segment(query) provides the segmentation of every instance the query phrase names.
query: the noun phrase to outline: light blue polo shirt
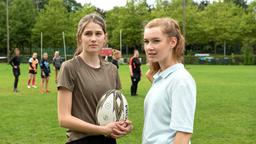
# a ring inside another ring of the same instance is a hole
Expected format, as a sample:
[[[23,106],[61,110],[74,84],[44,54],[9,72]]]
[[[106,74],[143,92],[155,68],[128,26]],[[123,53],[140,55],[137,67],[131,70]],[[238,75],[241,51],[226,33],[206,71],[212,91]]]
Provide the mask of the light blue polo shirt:
[[[143,140],[142,144],[173,144],[174,138],[177,131],[192,133],[193,131],[194,116],[196,104],[196,85],[194,80],[187,70],[185,69],[183,64],[179,63],[172,66],[161,72],[156,73],[154,76],[154,80],[150,89],[145,99],[144,104],[144,117]]]

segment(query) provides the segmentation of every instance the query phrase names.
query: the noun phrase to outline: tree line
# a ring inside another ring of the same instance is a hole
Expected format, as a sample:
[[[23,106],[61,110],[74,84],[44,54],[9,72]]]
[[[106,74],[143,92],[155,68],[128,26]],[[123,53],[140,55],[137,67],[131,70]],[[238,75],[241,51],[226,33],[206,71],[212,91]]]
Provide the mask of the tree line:
[[[127,0],[127,5],[120,7],[115,7],[109,11],[105,11],[89,4],[82,5],[74,0],[9,0],[9,12],[10,44],[10,48],[19,47],[27,53],[31,53],[31,48],[40,48],[41,33],[43,33],[43,47],[50,48],[63,48],[62,33],[65,33],[66,44],[68,48],[76,49],[76,43],[75,39],[76,35],[77,25],[81,17],[89,13],[96,12],[102,15],[105,19],[107,24],[108,40],[108,46],[119,49],[120,45],[120,31],[122,35],[122,43],[123,49],[143,48],[143,26],[150,20],[157,17],[171,17],[177,20],[182,28],[183,14],[182,0],[156,0],[154,5],[147,4],[146,0]],[[227,55],[246,53],[253,54],[256,43],[256,2],[247,3],[246,0],[224,0],[220,2],[211,2],[204,0],[200,2],[196,2],[192,0],[186,0],[186,17],[185,21],[186,35],[186,53],[198,53],[200,52],[218,54],[223,54],[223,48],[225,47]],[[1,27],[0,32],[0,54],[6,54],[6,0],[0,0],[0,23]]]

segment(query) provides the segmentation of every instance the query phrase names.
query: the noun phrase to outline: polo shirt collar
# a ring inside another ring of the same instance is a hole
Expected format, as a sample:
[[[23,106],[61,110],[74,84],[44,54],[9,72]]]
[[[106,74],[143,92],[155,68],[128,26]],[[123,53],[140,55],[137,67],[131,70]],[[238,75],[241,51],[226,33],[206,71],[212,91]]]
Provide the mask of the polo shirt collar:
[[[154,83],[164,78],[164,79],[168,77],[170,75],[177,70],[181,68],[184,68],[184,65],[182,63],[178,63],[174,65],[161,72],[158,71],[153,77],[154,79]]]

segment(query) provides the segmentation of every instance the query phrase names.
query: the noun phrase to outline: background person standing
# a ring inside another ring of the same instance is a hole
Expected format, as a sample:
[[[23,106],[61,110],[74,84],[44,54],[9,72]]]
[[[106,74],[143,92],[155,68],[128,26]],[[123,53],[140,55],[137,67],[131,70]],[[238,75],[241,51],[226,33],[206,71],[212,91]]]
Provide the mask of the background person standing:
[[[131,88],[131,94],[132,96],[136,96],[137,94],[137,90],[138,84],[140,80],[141,76],[141,63],[139,59],[139,52],[136,48],[134,51],[134,53],[133,57],[131,57],[129,65],[131,79],[132,83]]]
[[[121,57],[121,52],[117,50],[113,50],[112,62],[117,68],[118,69],[119,69],[119,65],[118,62]]]
[[[11,65],[13,69],[12,69],[14,77],[15,77],[14,84],[13,92],[18,92],[17,88],[19,79],[20,71],[20,66],[19,68],[20,62],[20,50],[17,48],[15,48],[14,51],[15,55],[11,60],[9,63]]]
[[[57,83],[58,72],[59,72],[62,62],[62,59],[60,55],[59,56],[59,51],[55,51],[53,59],[53,63],[55,70],[55,82]]]
[[[29,60],[29,78],[27,86],[29,88],[31,88],[30,84],[31,82],[32,79],[32,86],[33,88],[37,88],[35,84],[36,77],[37,71],[38,60],[37,57],[37,53],[34,52],[32,56]]]
[[[50,65],[48,61],[48,55],[49,54],[45,53],[43,54],[43,58],[40,63],[41,72],[41,76],[42,80],[41,83],[41,87],[40,92],[41,94],[45,92],[48,93],[50,92],[48,88],[48,84],[51,70],[50,72]]]

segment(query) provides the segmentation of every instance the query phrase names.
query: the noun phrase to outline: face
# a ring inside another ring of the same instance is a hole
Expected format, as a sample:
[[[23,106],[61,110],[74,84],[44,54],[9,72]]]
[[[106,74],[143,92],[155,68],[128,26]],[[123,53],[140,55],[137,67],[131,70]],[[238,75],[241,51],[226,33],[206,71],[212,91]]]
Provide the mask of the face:
[[[37,58],[37,53],[34,53],[32,57],[35,58]]]
[[[59,53],[57,52],[56,51],[55,56],[59,56]]]
[[[163,33],[160,27],[155,27],[151,28],[146,28],[144,31],[144,48],[149,62],[160,62],[160,63],[171,57],[172,52],[172,48],[175,47],[177,40],[176,42],[176,38],[167,36],[167,35]]]
[[[137,57],[139,57],[139,51],[137,50],[134,51],[134,56]]]
[[[114,53],[113,57],[118,60],[121,58],[121,53],[117,52],[115,53]]]
[[[101,26],[95,23],[91,22],[85,27],[85,28],[83,32],[80,40],[81,44],[82,48],[83,46],[83,51],[85,51],[91,53],[98,53],[99,51],[104,45],[106,41],[106,36]]]
[[[48,54],[44,54],[43,57],[44,59],[48,59]]]
[[[18,56],[20,55],[20,50],[16,49],[15,51],[15,55]]]

